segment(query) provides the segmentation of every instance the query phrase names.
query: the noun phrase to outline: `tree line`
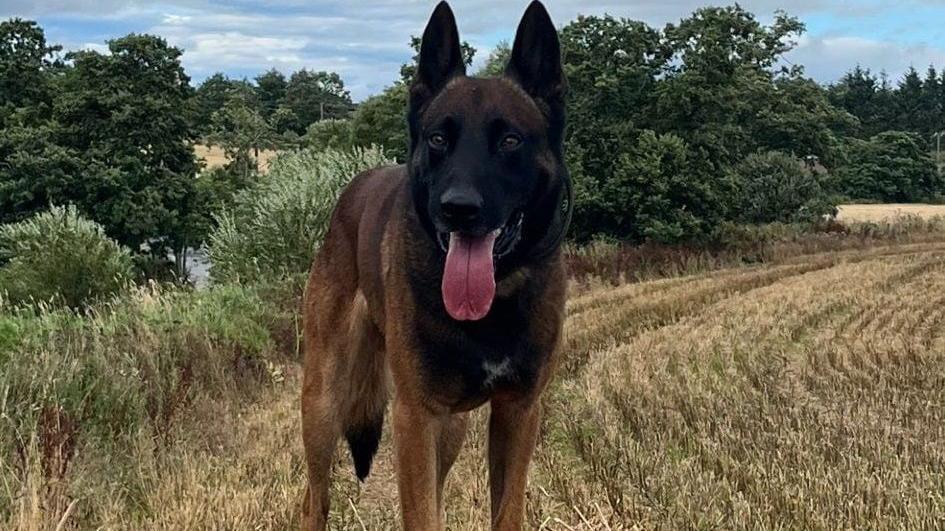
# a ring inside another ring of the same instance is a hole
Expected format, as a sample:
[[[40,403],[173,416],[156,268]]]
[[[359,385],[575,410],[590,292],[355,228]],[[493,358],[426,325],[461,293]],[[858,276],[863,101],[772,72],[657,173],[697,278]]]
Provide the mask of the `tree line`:
[[[581,16],[561,29],[563,59],[570,86],[567,152],[575,186],[574,238],[581,241],[602,237],[624,241],[690,242],[711,239],[721,225],[779,222],[812,222],[829,213],[839,201],[941,201],[945,195],[945,182],[935,160],[937,142],[945,125],[945,75],[930,67],[923,75],[914,69],[895,82],[857,66],[831,85],[820,85],[784,58],[806,28],[799,20],[780,12],[768,26],[738,5],[700,9],[681,21],[657,29],[639,21],[609,16]],[[355,105],[338,73],[307,70],[287,74],[269,69],[251,81],[214,74],[195,87],[180,63],[182,52],[158,36],[134,34],[108,41],[108,53],[64,50],[47,42],[42,28],[32,21],[13,19],[0,23],[0,224],[22,220],[55,204],[71,204],[104,227],[108,235],[143,257],[161,257],[200,245],[215,222],[213,214],[238,191],[259,178],[255,164],[261,149],[384,147],[388,155],[402,161],[406,154],[405,104],[414,66],[409,62],[387,89]],[[203,172],[192,148],[197,142],[224,146],[231,161],[225,168]],[[507,43],[493,49],[478,74],[500,75],[509,52]],[[464,43],[465,60],[471,64],[477,50]]]

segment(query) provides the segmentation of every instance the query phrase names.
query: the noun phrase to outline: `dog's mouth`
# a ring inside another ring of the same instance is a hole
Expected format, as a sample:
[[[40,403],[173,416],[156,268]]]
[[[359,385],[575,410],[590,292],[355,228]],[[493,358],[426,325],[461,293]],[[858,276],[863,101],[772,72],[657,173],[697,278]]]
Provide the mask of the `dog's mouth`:
[[[459,232],[445,233],[438,233],[437,240],[446,253],[441,289],[444,305],[449,315],[454,319],[460,321],[474,321],[482,319],[488,314],[495,296],[496,283],[495,278],[496,264],[498,260],[512,251],[521,238],[523,215],[519,213],[512,216],[505,225],[486,234],[477,236]]]
[[[493,245],[492,255],[495,262],[511,253],[516,247],[521,239],[524,216],[523,212],[519,211],[510,216],[508,222],[497,230],[498,234]],[[451,234],[449,232],[437,231],[437,241],[441,249],[444,253],[448,253],[449,249]]]

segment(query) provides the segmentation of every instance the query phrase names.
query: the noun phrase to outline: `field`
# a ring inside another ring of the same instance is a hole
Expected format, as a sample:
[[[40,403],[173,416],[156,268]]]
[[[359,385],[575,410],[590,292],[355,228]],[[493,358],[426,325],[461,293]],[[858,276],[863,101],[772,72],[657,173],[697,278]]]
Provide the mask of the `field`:
[[[562,366],[545,400],[546,416],[530,478],[528,527],[543,529],[760,529],[940,528],[945,510],[945,307],[945,239],[791,257],[772,265],[743,267],[613,287],[576,286],[568,306],[567,345]],[[165,400],[146,427],[123,429],[121,443],[99,443],[62,414],[40,413],[33,446],[18,451],[20,464],[0,465],[0,528],[29,530],[46,528],[165,529],[283,529],[295,527],[303,475],[298,413],[299,367],[292,353],[297,345],[270,323],[257,333],[274,339],[256,339],[253,321],[276,315],[253,300],[236,309],[231,291],[204,296],[191,313],[171,311],[160,294],[142,293],[128,305],[97,315],[95,348],[190,355]],[[363,486],[356,483],[347,453],[337,453],[332,518],[335,529],[389,529],[398,527],[390,436],[386,433],[374,472]],[[486,412],[479,411],[448,485],[450,529],[487,529],[488,495],[484,440]],[[136,311],[155,329],[183,325],[182,335],[201,347],[198,352],[179,353],[180,344],[133,327],[122,344],[108,335]],[[217,313],[238,312],[244,319],[225,324]],[[234,344],[258,344],[255,352],[232,353]]]
[[[838,220],[842,222],[871,222],[890,221],[903,216],[919,216],[927,219],[936,216],[945,216],[945,205],[915,204],[855,204],[839,205],[839,211]]]
[[[221,167],[227,164],[228,159],[222,148],[218,146],[195,145],[194,150],[197,158],[204,161],[207,169],[212,169],[217,167]],[[259,158],[257,162],[258,170],[264,174],[268,170],[270,161],[277,155],[277,151],[267,150],[261,150],[259,154]]]

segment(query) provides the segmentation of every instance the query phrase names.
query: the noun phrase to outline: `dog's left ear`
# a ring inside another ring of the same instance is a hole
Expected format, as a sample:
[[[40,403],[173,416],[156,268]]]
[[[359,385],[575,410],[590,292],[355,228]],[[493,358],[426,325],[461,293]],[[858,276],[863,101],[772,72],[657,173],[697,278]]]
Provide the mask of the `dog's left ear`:
[[[527,9],[519,25],[508,65],[505,74],[513,79],[533,97],[544,100],[553,106],[562,101],[567,90],[567,85],[562,68],[560,46],[556,29],[546,9],[540,1],[534,0]]]

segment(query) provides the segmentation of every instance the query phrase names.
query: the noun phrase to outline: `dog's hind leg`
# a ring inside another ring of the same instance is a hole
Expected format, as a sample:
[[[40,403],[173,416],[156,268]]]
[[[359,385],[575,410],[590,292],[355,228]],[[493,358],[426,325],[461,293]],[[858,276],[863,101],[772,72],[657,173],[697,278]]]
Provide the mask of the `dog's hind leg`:
[[[329,507],[330,473],[334,452],[340,433],[332,413],[331,402],[326,394],[305,393],[302,399],[303,423],[303,435],[307,465],[308,481],[302,508],[302,530],[307,531],[322,531],[326,529]]]

